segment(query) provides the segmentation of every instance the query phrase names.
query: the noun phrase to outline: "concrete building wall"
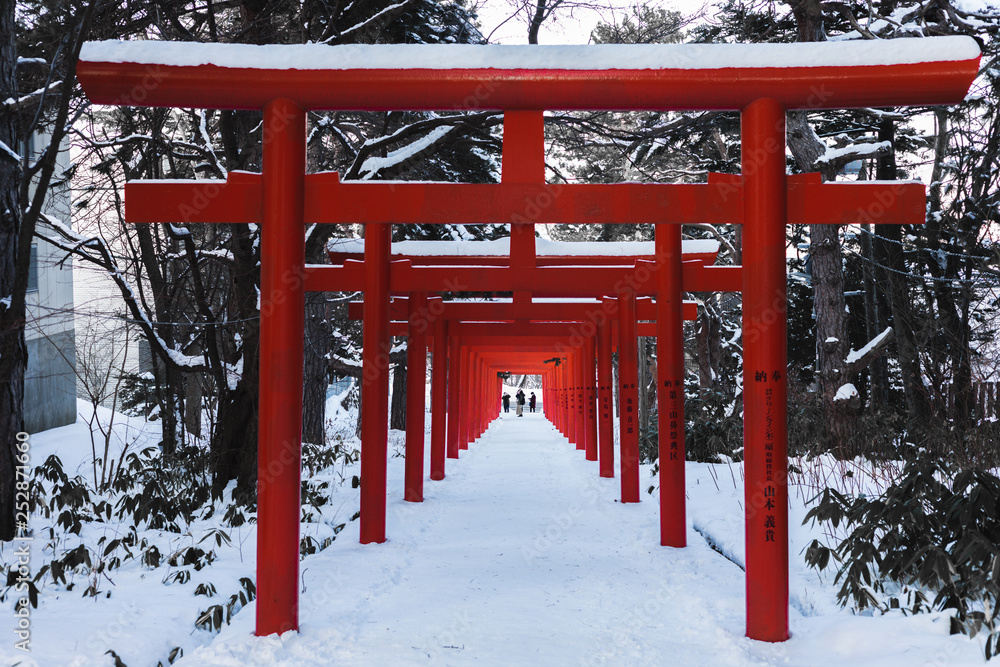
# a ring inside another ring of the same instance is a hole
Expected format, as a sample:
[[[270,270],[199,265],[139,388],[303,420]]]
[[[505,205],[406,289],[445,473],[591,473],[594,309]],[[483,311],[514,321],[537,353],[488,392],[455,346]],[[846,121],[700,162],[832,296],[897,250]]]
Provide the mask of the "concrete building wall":
[[[25,381],[25,428],[30,434],[75,422],[77,415],[76,393],[74,332],[70,330],[60,332],[52,336],[27,339],[29,361]]]
[[[27,294],[27,317],[25,335],[29,355],[25,381],[25,427],[30,433],[76,422],[76,403],[75,342],[73,307],[73,266],[70,260],[64,260],[64,253],[41,240],[36,239],[32,270],[35,274],[32,281],[34,289]],[[71,208],[69,186],[53,187],[43,211],[69,225]],[[56,176],[69,167],[68,150],[59,154]],[[34,145],[27,148],[36,156],[47,143],[48,137],[36,137]]]

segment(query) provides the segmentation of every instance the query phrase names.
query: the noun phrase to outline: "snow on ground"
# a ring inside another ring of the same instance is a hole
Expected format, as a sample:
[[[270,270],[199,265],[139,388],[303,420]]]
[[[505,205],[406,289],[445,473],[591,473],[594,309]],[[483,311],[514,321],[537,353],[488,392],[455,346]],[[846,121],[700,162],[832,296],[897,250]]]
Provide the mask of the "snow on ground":
[[[944,615],[856,617],[835,607],[835,588],[821,585],[801,561],[800,549],[813,538],[808,528],[798,526],[806,511],[799,505],[793,510],[792,639],[784,644],[765,644],[744,638],[744,579],[742,569],[712,548],[698,530],[738,561],[742,561],[742,487],[738,467],[690,464],[690,511],[694,526],[685,550],[658,547],[657,502],[649,495],[638,505],[620,505],[618,480],[599,479],[596,468],[536,413],[521,419],[504,416],[456,462],[449,461],[446,481],[426,484],[424,504],[404,504],[399,493],[401,465],[393,458],[387,544],[359,545],[357,523],[349,525],[331,548],[303,562],[302,632],[264,638],[252,638],[253,616],[245,612],[209,646],[194,651],[178,664],[203,666],[360,664],[365,665],[479,664],[654,665],[843,665],[982,664],[978,646],[964,637],[950,637]]]
[[[360,546],[357,522],[348,523],[330,547],[301,561],[301,632],[261,638],[253,637],[255,602],[242,609],[218,635],[193,628],[193,619],[210,601],[192,592],[199,581],[214,581],[222,598],[234,592],[238,578],[254,571],[256,533],[251,525],[232,531],[236,547],[218,549],[219,559],[185,584],[163,585],[164,571],[125,566],[111,574],[113,596],[83,597],[79,591],[43,589],[39,608],[32,611],[33,651],[29,659],[13,649],[13,639],[0,644],[0,664],[55,666],[114,665],[106,650],[114,649],[129,667],[155,666],[176,645],[186,650],[177,664],[189,667],[260,665],[647,665],[832,665],[887,666],[983,664],[978,641],[948,634],[948,618],[944,614],[861,616],[838,608],[831,572],[821,580],[803,562],[802,551],[820,529],[800,525],[811,490],[797,487],[791,494],[791,640],[777,645],[751,641],[744,636],[743,489],[741,464],[688,464],[689,547],[680,550],[658,546],[657,496],[644,494],[641,504],[619,504],[619,479],[600,479],[595,462],[589,462],[537,412],[517,420],[512,412],[495,421],[484,436],[448,463],[445,481],[425,481],[425,503],[402,502],[403,458],[393,455],[389,462],[388,543]],[[36,464],[46,449],[83,449],[85,432],[79,424],[33,436]],[[346,483],[331,487],[332,502],[323,511],[343,518],[357,510],[357,490]],[[192,528],[189,541],[198,539],[212,523],[208,520]],[[357,468],[346,466],[337,475],[348,481]],[[643,489],[653,483],[647,466],[643,472]],[[9,598],[0,614],[13,614]],[[346,424],[353,414],[337,411]]]

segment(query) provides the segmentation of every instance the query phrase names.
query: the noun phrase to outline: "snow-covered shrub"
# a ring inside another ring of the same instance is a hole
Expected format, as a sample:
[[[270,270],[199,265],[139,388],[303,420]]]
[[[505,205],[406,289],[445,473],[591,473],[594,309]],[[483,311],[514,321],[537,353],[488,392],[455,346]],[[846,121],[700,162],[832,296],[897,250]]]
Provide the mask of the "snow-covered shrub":
[[[230,623],[234,614],[256,598],[256,587],[252,580],[243,576],[240,580],[240,590],[233,594],[225,604],[216,604],[201,612],[196,623],[197,627],[217,633],[223,626]]]
[[[827,522],[836,529],[843,525],[848,534],[834,549],[814,540],[806,552],[806,563],[822,571],[835,560],[839,567],[835,582],[842,584],[837,597],[842,605],[851,604],[855,609],[900,610],[905,614],[947,609],[953,612],[952,631],[975,636],[981,632],[987,634],[984,649],[987,659],[1000,652],[1000,613],[1000,479],[989,471],[973,468],[961,468],[924,448],[908,461],[899,480],[876,497],[848,496],[828,487],[807,514],[805,521]]]

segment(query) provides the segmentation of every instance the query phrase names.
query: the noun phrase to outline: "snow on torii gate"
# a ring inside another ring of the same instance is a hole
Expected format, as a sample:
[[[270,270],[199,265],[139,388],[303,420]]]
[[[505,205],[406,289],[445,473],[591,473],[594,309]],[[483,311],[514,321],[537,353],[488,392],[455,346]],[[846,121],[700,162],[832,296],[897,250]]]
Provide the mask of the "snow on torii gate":
[[[358,46],[266,46],[108,41],[85,45],[76,74],[91,100],[97,104],[263,110],[263,175],[231,175],[227,182],[151,184],[126,190],[131,222],[262,222],[257,635],[298,629],[298,550],[303,310],[305,289],[326,290],[327,282],[304,271],[304,223],[514,223],[511,244],[526,243],[533,223],[657,223],[657,242],[664,255],[679,253],[680,223],[744,224],[743,316],[745,417],[747,636],[777,642],[788,638],[787,453],[785,223],[922,222],[924,191],[920,184],[822,184],[810,178],[794,180],[785,174],[784,110],[960,103],[978,70],[979,48],[972,38],[944,37],[812,44],[587,46],[573,47],[430,45]],[[551,185],[516,173],[499,184],[339,183],[335,174],[305,174],[305,127],[307,110],[466,110],[474,107],[505,110],[505,126],[524,124],[515,134],[540,137],[540,110],[740,110],[743,173],[727,181],[705,184]],[[387,394],[389,257],[389,224],[369,224],[366,235],[366,295],[370,308],[364,327],[365,388],[373,397]],[[540,281],[571,280],[596,292],[597,273],[553,267],[503,276],[484,269],[465,277],[491,291],[528,291]],[[680,304],[678,272],[660,271],[658,323],[675,321]],[[384,406],[363,429],[371,464],[384,466],[387,419]],[[447,290],[451,275],[426,273],[414,291]],[[661,328],[662,349],[680,342]]]

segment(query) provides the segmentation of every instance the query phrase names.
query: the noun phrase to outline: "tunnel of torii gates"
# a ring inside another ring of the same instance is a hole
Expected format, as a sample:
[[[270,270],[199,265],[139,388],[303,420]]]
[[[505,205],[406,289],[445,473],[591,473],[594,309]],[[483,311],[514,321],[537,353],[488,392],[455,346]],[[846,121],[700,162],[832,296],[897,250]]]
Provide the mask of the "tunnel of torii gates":
[[[432,378],[431,480],[444,479],[446,455],[453,458],[484,432],[490,421],[499,414],[499,373],[512,372],[543,375],[543,406],[556,427],[592,461],[600,460],[600,476],[614,477],[611,356],[620,330],[634,329],[633,336],[655,336],[656,304],[649,298],[634,295],[653,291],[654,243],[545,243],[542,256],[532,244],[523,244],[508,256],[509,243],[462,242],[463,255],[444,255],[439,251],[454,244],[433,241],[406,241],[393,245],[392,262],[407,266],[550,266],[629,267],[629,309],[618,309],[618,298],[533,301],[518,293],[511,299],[443,301],[419,291],[390,303],[390,333],[407,336],[407,407],[404,500],[422,501],[424,449],[424,393],[428,339],[434,340],[434,369],[438,374]],[[686,291],[738,291],[740,267],[706,267],[716,259],[718,243],[714,241],[682,241],[680,260]],[[639,501],[639,465],[636,381],[622,382],[620,430],[622,502]],[[663,535],[677,547],[685,541],[684,478],[661,492]],[[338,241],[336,250],[330,252],[331,265],[360,264],[365,241]],[[683,445],[675,434],[670,443],[669,460],[682,461]],[[681,316],[688,321],[697,318],[696,302],[683,302]],[[363,302],[351,302],[348,314],[353,319],[363,319]],[[684,415],[677,413],[670,428],[680,433]],[[591,253],[602,249],[604,254],[571,254],[588,246]],[[617,316],[632,313],[621,325]],[[384,511],[374,518],[384,521]],[[673,352],[684,354],[681,345]]]
[[[151,42],[97,42],[84,45],[76,75],[94,104],[262,110],[262,174],[229,173],[226,181],[133,182],[126,185],[126,220],[150,223],[260,223],[261,281],[257,607],[257,635],[297,629],[304,291],[364,291],[361,540],[384,542],[384,516],[391,294],[422,295],[453,291],[513,293],[513,310],[539,298],[617,298],[621,383],[635,384],[636,294],[654,295],[658,354],[657,381],[659,400],[658,415],[682,414],[681,293],[693,289],[680,260],[682,223],[742,225],[742,264],[737,282],[742,295],[746,540],[746,635],[757,640],[780,641],[788,638],[786,224],[924,223],[924,186],[903,182],[822,183],[817,175],[786,176],[785,110],[960,104],[979,69],[979,47],[970,37],[936,37],[812,44],[579,46],[573,47],[438,45],[261,46]],[[741,115],[741,174],[710,176],[707,183],[552,184],[544,181],[544,110],[735,110]],[[425,111],[495,109],[505,113],[501,181],[495,184],[339,181],[336,173],[306,173],[306,114],[313,110]],[[654,224],[656,251],[647,288],[636,284],[634,266],[516,265],[534,254],[534,224]],[[391,224],[471,224],[511,224],[509,266],[425,266],[391,262]],[[514,320],[505,324],[456,321],[464,351],[482,369],[498,367],[512,340],[540,355],[573,326]],[[306,224],[365,224],[364,261],[340,266],[304,264]],[[660,491],[683,497],[683,433],[660,425]],[[583,363],[546,368],[547,388],[582,386],[566,377]],[[474,433],[481,427],[482,416],[459,410]],[[666,545],[683,546],[683,532],[660,535]],[[575,432],[579,423],[562,411],[562,426]],[[674,444],[681,453],[675,462],[661,455]]]

